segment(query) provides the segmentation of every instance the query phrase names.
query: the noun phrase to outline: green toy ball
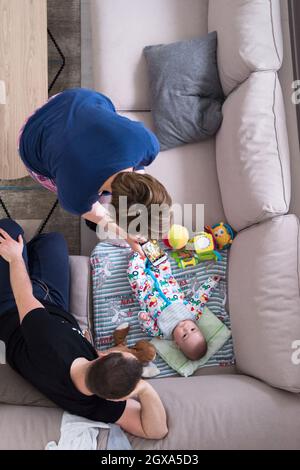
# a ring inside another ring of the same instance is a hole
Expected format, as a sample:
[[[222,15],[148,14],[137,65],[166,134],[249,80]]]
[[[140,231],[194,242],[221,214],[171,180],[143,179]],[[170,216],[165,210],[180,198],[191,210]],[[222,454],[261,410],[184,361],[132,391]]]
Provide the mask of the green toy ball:
[[[178,224],[173,224],[170,229],[168,233],[168,241],[171,247],[176,250],[181,249],[186,246],[187,243],[189,239],[189,233],[187,229],[187,228]]]

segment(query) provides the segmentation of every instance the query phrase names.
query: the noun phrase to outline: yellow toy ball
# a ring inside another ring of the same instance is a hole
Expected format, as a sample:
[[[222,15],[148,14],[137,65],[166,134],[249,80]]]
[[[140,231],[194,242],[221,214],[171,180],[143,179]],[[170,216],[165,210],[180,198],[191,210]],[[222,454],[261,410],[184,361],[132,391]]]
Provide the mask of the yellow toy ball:
[[[168,233],[168,241],[170,245],[173,249],[182,249],[187,243],[189,239],[189,233],[187,229],[183,226],[177,224],[173,224],[170,229]]]

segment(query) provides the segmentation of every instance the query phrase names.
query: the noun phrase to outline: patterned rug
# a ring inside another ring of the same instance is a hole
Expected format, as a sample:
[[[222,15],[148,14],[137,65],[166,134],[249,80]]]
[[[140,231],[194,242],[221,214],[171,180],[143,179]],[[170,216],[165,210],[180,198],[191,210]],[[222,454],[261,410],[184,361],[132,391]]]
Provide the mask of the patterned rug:
[[[25,230],[27,242],[36,233],[42,222],[48,214],[56,199],[55,195],[34,182],[31,177],[26,177],[18,180],[8,181],[0,180],[0,194],[8,210],[11,217],[19,222]],[[44,230],[44,233],[55,231],[61,232],[64,236],[67,242],[70,254],[80,254],[80,219],[68,213],[58,205],[55,209],[51,217]],[[0,218],[5,218],[8,216],[0,205]]]
[[[140,309],[139,305],[132,293],[127,277],[126,271],[131,250],[127,248],[120,248],[107,243],[98,243],[91,255],[92,277],[93,286],[94,338],[97,349],[104,350],[113,346],[113,332],[120,323],[127,322],[131,325],[127,345],[131,346],[141,339],[148,339],[141,330],[137,319],[137,315]],[[230,329],[230,317],[225,309],[226,295],[226,287],[227,259],[228,253],[225,249],[222,253],[222,260],[217,262],[213,261],[208,261],[183,269],[178,267],[174,259],[169,257],[174,275],[188,299],[209,276],[218,275],[223,279],[213,293],[207,305],[214,314]],[[214,366],[226,366],[234,364],[234,355],[231,337],[225,344],[203,367]],[[160,371],[158,378],[177,375],[158,355],[155,362]]]

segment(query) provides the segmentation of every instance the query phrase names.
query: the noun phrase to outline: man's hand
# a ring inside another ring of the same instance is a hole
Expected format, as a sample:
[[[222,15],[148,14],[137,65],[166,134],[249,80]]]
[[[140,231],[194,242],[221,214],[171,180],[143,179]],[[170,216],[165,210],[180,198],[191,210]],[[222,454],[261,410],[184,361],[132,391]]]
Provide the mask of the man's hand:
[[[32,284],[28,274],[26,265],[22,255],[24,244],[22,235],[18,235],[18,241],[16,241],[4,230],[0,227],[0,255],[9,263],[10,281],[17,306],[20,320],[20,324],[26,315],[32,310],[38,308],[44,308],[43,304],[34,297],[32,290]]]
[[[144,393],[144,391],[149,389],[149,387],[152,388],[150,384],[144,380],[142,378],[138,383],[134,390],[126,397],[126,399],[131,398],[139,398],[142,393]]]
[[[24,245],[22,235],[19,235],[17,242],[12,238],[10,236],[6,231],[0,228],[0,255],[9,263],[13,262],[14,260],[22,258],[22,254]]]
[[[119,399],[107,399],[110,401],[116,402],[123,401],[127,400],[131,398],[136,398],[138,399],[142,393],[150,388],[152,389],[151,385],[144,380],[141,379],[138,383],[134,390],[128,395]]]

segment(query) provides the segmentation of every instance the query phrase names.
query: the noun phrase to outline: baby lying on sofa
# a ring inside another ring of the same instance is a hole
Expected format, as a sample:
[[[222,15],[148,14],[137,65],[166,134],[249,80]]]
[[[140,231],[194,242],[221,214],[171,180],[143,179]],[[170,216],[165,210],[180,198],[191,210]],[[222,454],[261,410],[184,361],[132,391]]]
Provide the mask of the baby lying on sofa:
[[[201,286],[199,290],[189,302],[185,299],[184,294],[172,274],[170,264],[168,260],[155,269],[148,260],[143,258],[136,251],[130,258],[127,272],[129,281],[132,289],[136,296],[143,310],[139,314],[139,319],[142,330],[150,336],[163,336],[165,339],[174,340],[178,347],[187,358],[191,360],[198,360],[206,354],[207,346],[204,336],[195,321],[202,313],[202,309],[208,300],[212,291],[219,281],[221,277],[217,276],[208,278]]]

